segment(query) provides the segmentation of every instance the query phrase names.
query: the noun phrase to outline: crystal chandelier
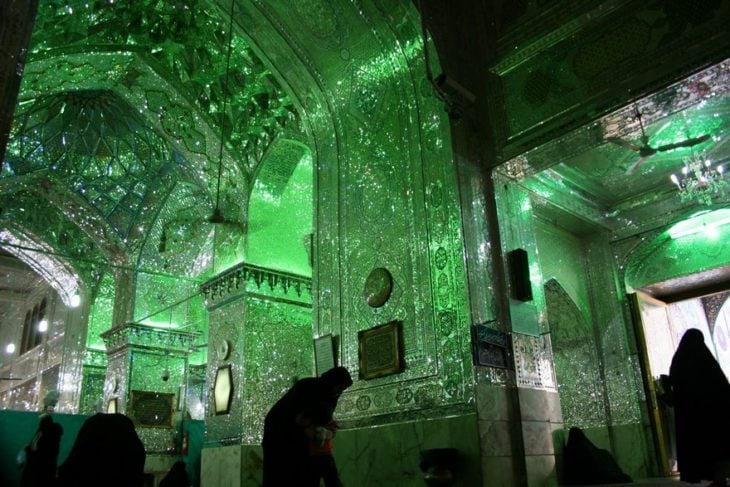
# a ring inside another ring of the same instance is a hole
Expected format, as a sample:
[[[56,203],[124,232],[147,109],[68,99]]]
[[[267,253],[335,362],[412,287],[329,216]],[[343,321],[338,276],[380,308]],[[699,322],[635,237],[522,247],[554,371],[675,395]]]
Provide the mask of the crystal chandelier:
[[[677,186],[681,201],[697,200],[700,204],[711,205],[713,195],[717,195],[727,190],[728,186],[728,181],[723,178],[724,174],[724,169],[722,165],[713,167],[710,159],[698,154],[693,154],[683,160],[684,166],[679,177],[675,174],[670,175],[671,181]]]

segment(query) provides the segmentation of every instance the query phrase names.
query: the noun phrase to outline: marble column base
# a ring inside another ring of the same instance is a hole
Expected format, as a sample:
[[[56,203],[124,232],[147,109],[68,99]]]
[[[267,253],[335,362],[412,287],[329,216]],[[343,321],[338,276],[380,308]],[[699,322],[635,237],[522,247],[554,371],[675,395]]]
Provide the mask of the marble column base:
[[[261,447],[257,445],[232,445],[228,446],[210,447],[202,449],[201,466],[201,485],[208,487],[259,487],[262,483],[262,467],[263,463]]]
[[[184,459],[177,455],[163,455],[149,454],[146,456],[144,470],[145,474],[151,474],[155,477],[155,481],[154,485],[157,485],[165,476],[176,462]]]

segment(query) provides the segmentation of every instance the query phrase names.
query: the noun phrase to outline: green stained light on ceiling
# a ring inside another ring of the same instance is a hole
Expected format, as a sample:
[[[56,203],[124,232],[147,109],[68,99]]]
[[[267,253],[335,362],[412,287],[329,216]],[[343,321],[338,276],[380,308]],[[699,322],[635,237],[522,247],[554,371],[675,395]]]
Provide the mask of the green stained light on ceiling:
[[[706,135],[713,136],[718,136],[723,124],[722,116],[718,113],[712,113],[708,115],[689,115],[685,117],[680,116],[676,116],[661,124],[658,129],[652,131],[653,134],[650,138],[650,146],[657,147],[664,145],[678,143],[688,139],[701,137]],[[693,146],[692,149],[697,150],[701,150],[708,147],[712,138],[710,141]],[[683,147],[673,150],[681,150],[688,151],[690,148]],[[697,109],[702,109],[703,105],[699,105]]]
[[[689,235],[702,234],[709,238],[714,239],[719,237],[721,233],[727,233],[730,227],[723,227],[730,222],[730,209],[721,209],[719,210],[698,212],[671,227],[668,232],[672,239],[680,239]]]
[[[525,187],[544,199],[549,200],[554,197],[556,193],[553,189],[548,187],[547,184],[556,184],[553,178],[549,180],[549,182],[532,178],[524,179],[523,185],[524,183]],[[528,209],[524,206],[520,206],[522,211],[526,211]],[[524,205],[524,202],[521,204]]]
[[[266,161],[271,170],[262,170],[250,200],[248,229],[249,235],[246,262],[262,266],[306,276],[312,275],[307,252],[307,236],[312,232],[313,210],[312,192],[313,178],[313,162],[311,153],[303,147],[289,145],[290,150],[277,153],[279,157]],[[283,175],[276,172],[283,171]]]

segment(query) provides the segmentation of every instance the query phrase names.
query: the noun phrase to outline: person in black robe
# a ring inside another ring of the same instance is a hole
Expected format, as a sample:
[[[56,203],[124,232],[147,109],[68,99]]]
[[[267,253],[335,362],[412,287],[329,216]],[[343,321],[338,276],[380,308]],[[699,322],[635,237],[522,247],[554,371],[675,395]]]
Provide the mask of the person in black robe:
[[[572,427],[569,430],[568,440],[563,452],[564,460],[564,485],[591,485],[621,483],[631,483],[632,479],[619,466],[609,451],[599,448],[592,443],[580,428]]]
[[[100,414],[89,417],[82,426],[67,459],[59,468],[58,486],[66,487],[142,487],[144,479],[144,466],[146,455],[144,447],[137,434],[132,420],[123,414]]]
[[[298,381],[276,402],[266,415],[262,442],[263,454],[263,487],[303,486],[320,485],[314,482],[314,476],[310,471],[307,429],[308,423],[307,412],[325,406],[330,412],[328,421],[332,420],[331,414],[336,408],[338,400],[343,391],[352,385],[352,378],[345,367],[336,367],[325,372],[319,378],[305,378]]]
[[[62,426],[54,421],[50,414],[45,413],[40,416],[38,428],[32,440],[25,448],[26,458],[21,477],[21,487],[47,487],[54,484],[56,477],[56,465],[60,447],[60,442],[63,431]]]
[[[704,343],[704,336],[699,329],[690,329],[685,332],[673,357],[670,368],[671,400],[674,407],[678,468],[681,480],[691,483],[696,483],[702,480],[714,480],[716,486],[726,485],[720,463],[730,459],[730,422],[728,414],[730,410],[730,386],[720,366]]]

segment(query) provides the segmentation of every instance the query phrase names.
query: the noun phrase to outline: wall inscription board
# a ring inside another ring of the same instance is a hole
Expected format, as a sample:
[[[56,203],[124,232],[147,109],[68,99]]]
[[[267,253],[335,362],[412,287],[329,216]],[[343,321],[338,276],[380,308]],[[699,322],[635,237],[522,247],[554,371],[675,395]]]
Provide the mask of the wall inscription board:
[[[393,321],[358,333],[359,347],[359,374],[361,379],[370,379],[402,372],[404,368],[404,363],[402,350],[401,325],[400,321]]]

